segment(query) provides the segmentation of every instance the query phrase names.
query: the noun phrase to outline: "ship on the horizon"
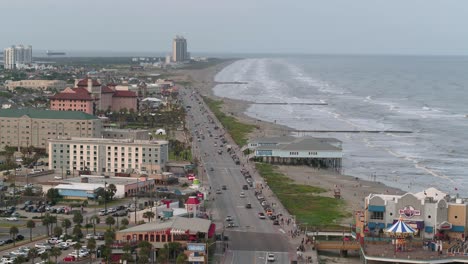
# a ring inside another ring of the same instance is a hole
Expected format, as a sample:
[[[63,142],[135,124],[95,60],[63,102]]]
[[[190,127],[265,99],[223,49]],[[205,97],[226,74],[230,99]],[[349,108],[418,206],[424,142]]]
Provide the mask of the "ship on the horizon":
[[[47,57],[48,56],[53,56],[62,55],[66,55],[66,53],[64,52],[60,52],[48,50],[46,52]]]

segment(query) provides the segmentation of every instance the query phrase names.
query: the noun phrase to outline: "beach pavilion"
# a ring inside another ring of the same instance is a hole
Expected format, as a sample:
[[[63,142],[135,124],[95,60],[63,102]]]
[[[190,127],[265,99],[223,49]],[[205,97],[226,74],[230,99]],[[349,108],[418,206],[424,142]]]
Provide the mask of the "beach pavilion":
[[[342,142],[334,138],[297,137],[287,136],[279,136],[281,137],[259,138],[250,140],[246,148],[250,149],[253,152],[247,157],[250,159],[260,159],[264,162],[275,164],[306,165],[321,168],[332,168],[340,172],[342,165],[342,159],[343,155],[342,150]]]

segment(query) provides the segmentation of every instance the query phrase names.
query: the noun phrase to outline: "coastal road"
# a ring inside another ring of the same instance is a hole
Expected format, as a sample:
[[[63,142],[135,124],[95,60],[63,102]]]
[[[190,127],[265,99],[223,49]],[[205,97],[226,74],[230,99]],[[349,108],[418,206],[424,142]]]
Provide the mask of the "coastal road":
[[[264,211],[254,194],[254,189],[242,190],[242,186],[247,184],[241,172],[242,164],[237,166],[224,146],[220,147],[222,143],[220,139],[223,133],[222,129],[214,129],[217,121],[209,112],[201,98],[187,89],[181,89],[181,96],[187,110],[188,126],[192,133],[193,139],[193,151],[203,166],[199,170],[199,175],[205,186],[211,186],[211,196],[214,200],[215,211],[214,220],[221,233],[228,237],[227,248],[227,253],[225,257],[225,263],[253,263],[265,263],[267,259],[260,260],[269,252],[274,252],[278,263],[289,263],[289,257],[291,249],[284,231],[277,225],[273,225],[273,221],[267,219],[263,220],[258,217],[258,213]],[[236,227],[227,228],[226,216],[231,216]],[[246,208],[247,203],[252,205],[251,209]],[[245,197],[240,197],[241,192],[245,192]],[[217,189],[221,190],[221,194],[216,194]],[[226,185],[226,190],[222,190],[222,185]],[[218,150],[222,150],[222,154],[218,154]],[[209,121],[214,119],[214,123]]]

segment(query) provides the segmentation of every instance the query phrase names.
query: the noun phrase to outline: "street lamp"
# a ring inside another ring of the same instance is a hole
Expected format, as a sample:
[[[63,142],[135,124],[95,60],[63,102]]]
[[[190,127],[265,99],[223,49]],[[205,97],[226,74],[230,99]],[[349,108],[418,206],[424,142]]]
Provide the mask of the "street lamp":
[[[105,213],[107,213],[107,190],[106,185],[107,187],[107,183],[105,180],[104,185],[104,199],[105,209]]]

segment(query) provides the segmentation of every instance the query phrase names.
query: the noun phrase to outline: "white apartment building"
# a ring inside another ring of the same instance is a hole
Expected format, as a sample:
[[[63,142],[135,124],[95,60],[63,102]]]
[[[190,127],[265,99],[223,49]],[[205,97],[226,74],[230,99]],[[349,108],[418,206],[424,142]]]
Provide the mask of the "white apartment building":
[[[17,46],[12,46],[8,48],[4,49],[4,65],[5,69],[13,69],[17,67],[15,65],[32,63],[32,46],[28,45],[27,46],[21,45],[15,45]]]
[[[120,139],[90,138],[60,138],[49,140],[48,150],[49,156],[49,169],[76,171],[85,170],[98,173],[142,172],[147,171],[162,172],[168,159],[168,141],[146,140]]]

